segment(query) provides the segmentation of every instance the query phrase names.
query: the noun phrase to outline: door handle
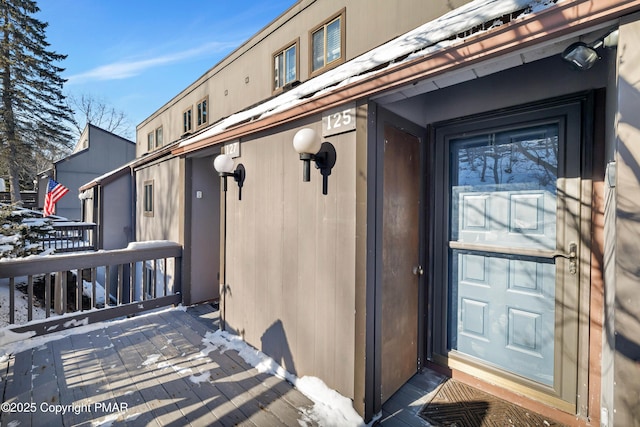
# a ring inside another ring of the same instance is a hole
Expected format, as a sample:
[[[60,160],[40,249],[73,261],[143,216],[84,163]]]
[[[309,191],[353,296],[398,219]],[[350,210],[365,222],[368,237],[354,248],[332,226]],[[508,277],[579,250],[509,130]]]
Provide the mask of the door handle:
[[[553,256],[555,258],[561,257],[569,260],[569,273],[573,275],[577,274],[577,244],[574,242],[570,242],[569,247],[569,252],[568,254],[556,251]]]
[[[414,266],[412,271],[414,275],[418,276],[422,276],[424,273],[423,267],[420,265],[416,265],[418,266]]]

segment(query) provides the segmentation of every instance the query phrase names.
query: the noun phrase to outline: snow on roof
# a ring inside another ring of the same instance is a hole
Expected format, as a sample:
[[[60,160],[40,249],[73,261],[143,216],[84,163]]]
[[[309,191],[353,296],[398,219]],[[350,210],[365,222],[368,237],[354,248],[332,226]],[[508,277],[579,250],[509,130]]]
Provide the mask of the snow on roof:
[[[454,37],[475,27],[481,26],[495,20],[493,27],[503,24],[498,18],[526,9],[528,13],[539,12],[563,0],[475,0],[394,39],[339,66],[303,83],[288,91],[274,98],[247,110],[236,113],[223,119],[205,131],[182,141],[179,146],[184,147],[220,133],[228,128],[246,121],[253,121],[291,108],[313,97],[324,93],[342,85],[362,79],[371,69],[376,72],[428,54],[441,49],[458,41]],[[378,69],[386,64],[389,66]]]

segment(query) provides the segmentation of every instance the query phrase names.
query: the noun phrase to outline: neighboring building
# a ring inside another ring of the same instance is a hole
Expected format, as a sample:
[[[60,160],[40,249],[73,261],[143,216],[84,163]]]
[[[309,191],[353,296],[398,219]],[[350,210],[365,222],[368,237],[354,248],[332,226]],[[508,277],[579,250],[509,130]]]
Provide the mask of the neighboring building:
[[[56,215],[73,220],[79,220],[82,216],[81,207],[82,203],[77,196],[76,190],[85,183],[134,159],[136,155],[136,147],[135,143],[89,123],[83,131],[77,144],[70,155],[54,163],[53,169],[42,174],[39,180],[39,195],[40,207],[43,203],[49,176],[71,190],[69,194],[61,199],[56,204]]]
[[[126,247],[130,242],[134,241],[134,222],[133,207],[135,203],[133,191],[133,173],[131,167],[132,161],[121,167],[99,177],[80,187],[80,198],[82,206],[82,221],[96,224],[97,230],[96,249],[101,250],[121,249]]]
[[[209,299],[219,278],[223,324],[297,375],[314,375],[350,399],[368,422],[390,396],[420,368],[435,369],[565,423],[584,425],[638,425],[640,421],[640,320],[638,255],[640,238],[640,183],[637,160],[640,156],[640,1],[610,0],[478,0],[471,2],[405,0],[401,1],[301,0],[138,126],[137,160],[133,166],[136,240],[171,239],[183,244],[184,301],[190,303]],[[296,132],[309,127],[334,147],[336,155],[324,196],[319,172],[311,170],[311,183],[302,182],[302,163],[291,145]],[[224,194],[211,162],[223,150],[247,171],[241,195],[232,178]],[[592,67],[580,72],[560,57],[571,45]]]

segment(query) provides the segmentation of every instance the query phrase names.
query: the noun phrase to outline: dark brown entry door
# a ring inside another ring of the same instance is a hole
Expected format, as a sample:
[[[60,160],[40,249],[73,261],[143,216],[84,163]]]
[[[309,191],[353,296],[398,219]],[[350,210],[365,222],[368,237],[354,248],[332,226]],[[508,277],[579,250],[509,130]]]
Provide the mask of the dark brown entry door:
[[[383,403],[417,371],[418,306],[418,295],[419,277],[417,268],[419,263],[420,146],[417,137],[387,124],[384,129],[383,182],[383,200],[382,255],[383,261],[382,284],[382,313],[381,332],[382,336],[381,373],[381,394]]]

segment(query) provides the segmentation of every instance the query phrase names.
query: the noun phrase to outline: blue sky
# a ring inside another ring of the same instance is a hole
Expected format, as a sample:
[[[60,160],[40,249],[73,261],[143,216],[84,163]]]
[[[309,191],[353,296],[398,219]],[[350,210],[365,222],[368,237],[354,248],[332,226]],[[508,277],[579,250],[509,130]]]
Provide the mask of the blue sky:
[[[69,57],[57,65],[66,69],[62,76],[68,80],[65,86],[65,94],[81,95],[87,94],[125,112],[130,120],[132,129],[188,85],[292,5],[295,0],[273,0],[268,2],[256,0],[38,0],[38,7],[42,10],[34,17],[49,24],[46,32],[49,49]]]

